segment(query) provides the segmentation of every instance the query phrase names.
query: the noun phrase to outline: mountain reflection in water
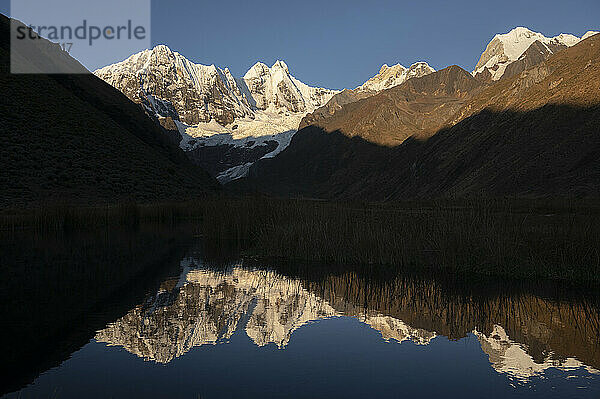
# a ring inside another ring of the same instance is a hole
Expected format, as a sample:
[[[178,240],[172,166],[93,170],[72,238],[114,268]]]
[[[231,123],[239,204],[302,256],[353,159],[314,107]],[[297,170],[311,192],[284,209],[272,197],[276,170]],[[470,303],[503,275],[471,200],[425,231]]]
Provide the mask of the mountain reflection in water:
[[[1,298],[4,308],[6,343],[2,390],[9,397],[45,397],[59,391],[59,397],[79,397],[84,391],[88,397],[194,397],[204,391],[208,397],[291,397],[383,397],[391,388],[428,396],[446,393],[474,397],[596,397],[600,396],[600,321],[598,293],[567,289],[558,284],[471,280],[437,273],[409,273],[376,266],[343,266],[240,260],[235,251],[213,254],[209,246],[181,232],[151,231],[35,240],[31,242],[0,242],[3,279]],[[18,277],[22,285],[8,283]],[[281,391],[288,384],[294,391]],[[221,252],[224,244],[215,244]]]
[[[568,349],[573,338],[588,339],[589,351],[582,348],[581,355],[593,355],[587,361],[597,365],[597,320],[582,319],[586,314],[585,305],[553,303],[534,297],[505,298],[478,304],[468,301],[449,303],[440,287],[433,282],[427,287],[399,278],[373,286],[373,281],[361,280],[356,273],[328,276],[327,280],[307,283],[272,271],[235,265],[222,270],[204,268],[200,258],[188,257],[182,261],[183,272],[179,278],[165,281],[157,292],[140,305],[96,335],[96,341],[124,347],[128,351],[147,360],[165,364],[195,348],[204,345],[226,344],[237,330],[243,330],[250,340],[259,347],[274,343],[279,349],[285,349],[297,329],[306,324],[327,318],[347,316],[355,318],[380,333],[383,339],[400,343],[407,340],[419,345],[427,345],[441,332],[446,334],[459,323],[464,323],[457,330],[476,335],[494,370],[520,382],[526,382],[531,377],[540,375],[550,368],[568,371],[582,368],[592,374],[600,374],[596,368],[568,355]],[[497,320],[512,328],[520,328],[515,334],[522,342],[512,339],[503,325],[495,324],[491,320]],[[411,326],[410,322],[418,324],[421,318],[429,318],[425,329]],[[412,310],[416,311],[404,322],[401,317]],[[378,303],[393,312],[378,311]],[[580,327],[591,329],[588,337]],[[420,300],[428,303],[424,307],[418,306]],[[368,296],[375,301],[369,306]],[[442,320],[452,318],[449,325]],[[491,311],[490,317],[480,318]]]

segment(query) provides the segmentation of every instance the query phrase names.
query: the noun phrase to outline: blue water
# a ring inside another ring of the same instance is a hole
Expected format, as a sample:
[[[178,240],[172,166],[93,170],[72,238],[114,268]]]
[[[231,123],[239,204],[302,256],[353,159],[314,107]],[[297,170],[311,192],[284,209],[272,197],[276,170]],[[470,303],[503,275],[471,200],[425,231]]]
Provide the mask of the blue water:
[[[35,365],[35,353],[6,384],[18,384],[3,397],[17,398],[442,398],[600,398],[600,374],[597,361],[598,337],[594,336],[598,317],[594,306],[579,308],[584,302],[549,299],[529,292],[477,296],[434,281],[388,277],[378,280],[362,277],[354,271],[321,272],[302,276],[278,268],[249,266],[240,261],[221,268],[208,267],[198,251],[179,256],[174,274],[148,286],[144,294],[118,308],[120,295],[112,295],[110,311],[94,302],[80,322],[59,326],[61,331],[81,331],[90,338],[81,344],[66,335],[52,342],[68,351],[44,355],[55,359],[55,366]],[[57,306],[68,301],[63,297],[42,313],[75,311],[77,304]],[[587,321],[573,326],[572,314],[587,313]],[[27,332],[42,339],[45,330]],[[81,293],[81,302],[92,299]],[[34,319],[19,324],[36,324]],[[59,291],[52,291],[53,296],[60,297]],[[16,333],[12,341],[19,343]]]
[[[42,397],[75,398],[143,397],[148,398],[179,397],[183,398],[296,397],[300,398],[431,397],[494,398],[528,397],[551,398],[600,398],[600,378],[583,371],[567,373],[555,371],[522,386],[513,387],[509,378],[494,371],[473,334],[455,342],[439,336],[426,346],[418,346],[411,342],[385,342],[377,332],[353,318],[341,317],[319,321],[299,328],[288,346],[282,351],[273,344],[257,348],[241,330],[236,333],[229,342],[199,347],[166,365],[146,361],[118,347],[111,347],[92,341],[60,366],[43,374],[32,385],[9,397],[34,398]]]

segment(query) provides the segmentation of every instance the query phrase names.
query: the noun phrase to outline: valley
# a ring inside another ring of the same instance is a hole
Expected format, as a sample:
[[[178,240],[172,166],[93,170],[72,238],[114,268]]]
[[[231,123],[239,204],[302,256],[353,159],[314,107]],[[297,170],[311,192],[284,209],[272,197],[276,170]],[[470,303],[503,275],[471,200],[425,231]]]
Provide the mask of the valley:
[[[480,4],[404,4],[369,5],[329,2],[290,4],[147,2],[123,3],[116,11],[85,0],[70,12],[90,12],[90,25],[107,13],[111,21],[152,10],[152,42],[130,44],[107,38],[89,40],[88,56],[33,34],[40,21],[19,21],[0,14],[0,302],[4,340],[0,397],[4,398],[327,397],[596,398],[600,392],[600,32],[588,29],[595,5],[553,4],[529,8],[513,2],[492,13]],[[14,32],[27,32],[34,38],[15,47]],[[39,4],[39,19],[59,17]],[[549,18],[562,13],[574,18]]]

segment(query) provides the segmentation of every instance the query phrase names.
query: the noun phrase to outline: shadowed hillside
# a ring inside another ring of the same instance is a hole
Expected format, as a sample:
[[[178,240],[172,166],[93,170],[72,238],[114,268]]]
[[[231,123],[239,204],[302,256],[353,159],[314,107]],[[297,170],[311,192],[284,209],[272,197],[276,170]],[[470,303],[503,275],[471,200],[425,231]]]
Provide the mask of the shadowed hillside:
[[[0,103],[0,123],[2,130],[0,143],[0,205],[10,206],[34,203],[74,202],[79,203],[106,203],[129,199],[141,201],[189,198],[215,189],[219,186],[207,173],[192,164],[173,144],[163,129],[145,114],[142,108],[128,100],[123,94],[91,74],[59,75],[10,75],[10,57],[9,18],[0,16],[0,84],[5,100]],[[44,55],[40,55],[40,62],[44,61]]]
[[[295,136],[291,146],[276,158],[262,161],[250,170],[250,177],[231,186],[236,189],[253,190],[281,195],[299,195],[308,197],[385,200],[398,200],[410,198],[484,196],[514,196],[535,197],[558,196],[600,197],[600,137],[596,123],[600,120],[600,107],[584,108],[568,106],[550,105],[528,112],[494,112],[487,110],[468,118],[451,128],[445,129],[424,142],[411,138],[398,147],[387,147],[371,143],[359,137],[349,138],[338,130],[330,133],[311,125]]]

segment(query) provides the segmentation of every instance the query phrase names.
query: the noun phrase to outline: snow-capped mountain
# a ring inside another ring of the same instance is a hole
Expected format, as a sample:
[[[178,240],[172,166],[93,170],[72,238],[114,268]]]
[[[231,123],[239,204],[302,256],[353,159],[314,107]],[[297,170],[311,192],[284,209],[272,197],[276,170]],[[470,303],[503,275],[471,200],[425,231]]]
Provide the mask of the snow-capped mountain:
[[[496,81],[500,79],[504,76],[508,66],[521,58],[534,43],[537,43],[540,51],[532,52],[532,55],[542,51],[546,58],[550,55],[562,49],[573,46],[583,40],[597,33],[592,31],[587,32],[582,38],[569,34],[561,34],[557,36],[549,38],[540,33],[532,31],[523,27],[518,27],[505,34],[497,34],[487,46],[480,58],[473,72],[473,76],[486,80]]]
[[[146,103],[146,99],[153,107],[158,101],[164,107],[164,102],[170,103],[177,113],[176,118],[187,125],[193,125],[214,120],[223,125],[231,123],[238,118],[253,116],[250,96],[228,70],[219,68],[214,65],[207,66],[193,63],[178,53],[170,50],[167,46],[160,45],[151,50],[145,50],[128,58],[124,61],[95,71],[96,75],[121,91],[134,102]],[[154,112],[162,116],[167,116],[161,108],[154,108]]]
[[[227,68],[196,64],[164,45],[135,54],[123,61],[94,71],[96,75],[124,93],[131,100],[144,106],[149,114],[154,117],[172,134],[189,157],[224,183],[245,176],[253,163],[260,159],[273,157],[285,149],[298,129],[303,117],[326,104],[339,91],[309,86],[295,78],[284,61],[278,60],[270,67],[260,61],[253,65],[242,78],[235,78]],[[418,62],[407,68],[399,64],[390,67],[385,64],[377,74],[355,91],[371,94],[402,84],[410,78],[423,76],[435,72],[426,62]]]
[[[254,64],[242,78],[235,78],[227,68],[197,64],[163,45],[140,52],[119,63],[97,70],[95,74],[121,91],[133,101],[143,105],[149,114],[158,120],[190,158],[224,183],[246,176],[251,166],[260,159],[275,157],[288,146],[301,124],[305,124],[307,114],[320,113],[332,115],[344,104],[361,99],[402,84],[412,78],[419,78],[436,72],[426,62],[418,62],[407,68],[399,64],[391,66],[383,65],[377,74],[355,89],[342,92],[310,86],[296,79],[285,62],[278,60],[271,67],[261,62]],[[581,38],[568,34],[563,34],[550,38],[520,26],[505,34],[496,35],[486,48],[472,74],[481,81],[491,82],[518,74],[544,61],[553,54],[597,33],[590,31]]]
[[[600,32],[596,31],[588,31],[582,36],[581,40],[586,40],[586,39],[599,33],[600,33]]]
[[[258,62],[246,73],[243,79],[255,103],[256,108],[262,110],[272,109],[277,110],[284,109],[288,111],[297,113],[310,112],[326,103],[336,91],[326,89],[311,87],[303,83],[291,75],[286,62],[277,60],[271,68],[263,63]]]
[[[175,126],[181,136],[180,147],[190,153],[190,157],[198,162],[223,182],[242,176],[251,164],[258,159],[275,155],[286,147],[304,115],[325,104],[338,91],[308,86],[292,76],[285,62],[277,60],[271,68],[262,63],[257,63],[241,78],[234,78],[228,68],[196,64],[164,45],[159,45],[152,49],[140,52],[119,63],[95,71],[96,75],[121,91],[133,101],[144,105],[150,114],[158,118],[161,123]],[[234,158],[212,154],[206,155],[207,151],[226,154],[233,149],[236,154]]]
[[[300,113],[309,112],[326,103],[338,91],[308,86],[291,75],[285,62],[277,60],[271,68],[261,62],[257,63],[240,79],[234,78],[227,67],[222,69],[213,65],[208,66],[194,63],[162,44],[150,50],[145,50],[130,57],[126,60],[97,70],[95,74],[124,93],[131,99],[137,102],[149,101],[153,107],[157,99],[171,103],[177,112],[180,121],[190,126],[216,121],[220,125],[225,126],[240,118],[255,119],[257,111],[266,110],[279,113]]]
[[[390,67],[386,63],[381,67],[379,73],[374,76],[356,89],[360,90],[379,91],[391,88],[399,85],[411,78],[424,76],[436,71],[425,62],[418,62],[407,68],[399,64],[394,65]]]

